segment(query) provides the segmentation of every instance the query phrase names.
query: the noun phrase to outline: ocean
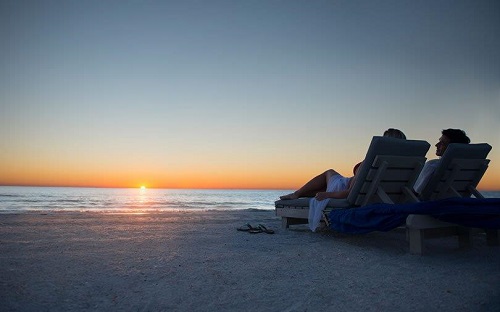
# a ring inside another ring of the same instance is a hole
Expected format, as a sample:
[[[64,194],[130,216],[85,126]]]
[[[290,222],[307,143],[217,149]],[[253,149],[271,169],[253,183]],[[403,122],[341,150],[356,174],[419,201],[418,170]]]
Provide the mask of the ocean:
[[[290,193],[292,190],[241,190],[197,189],[143,189],[121,188],[89,188],[67,187],[36,187],[0,186],[0,213],[17,213],[33,211],[44,212],[58,212],[62,211],[77,212],[130,213],[139,213],[192,210],[244,210],[248,209],[265,210],[273,210],[275,201],[282,195]],[[486,197],[500,197],[500,192],[481,192]]]
[[[292,190],[230,190],[208,189],[150,189],[116,188],[89,188],[67,187],[36,187],[0,186],[0,213],[15,213],[32,211],[49,212],[69,211],[76,212],[137,213],[195,210],[242,210],[246,209],[273,210],[275,201],[282,195],[290,193]]]

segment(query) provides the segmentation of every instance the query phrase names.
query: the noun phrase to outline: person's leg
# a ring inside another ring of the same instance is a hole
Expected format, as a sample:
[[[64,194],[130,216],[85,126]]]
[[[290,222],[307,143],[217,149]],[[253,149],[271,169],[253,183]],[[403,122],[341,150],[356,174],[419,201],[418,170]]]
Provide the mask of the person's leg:
[[[314,197],[318,192],[322,192],[326,191],[328,180],[334,175],[339,174],[331,168],[315,177],[308,182],[303,186],[293,193],[279,197],[283,200],[286,199],[296,199],[300,197]]]

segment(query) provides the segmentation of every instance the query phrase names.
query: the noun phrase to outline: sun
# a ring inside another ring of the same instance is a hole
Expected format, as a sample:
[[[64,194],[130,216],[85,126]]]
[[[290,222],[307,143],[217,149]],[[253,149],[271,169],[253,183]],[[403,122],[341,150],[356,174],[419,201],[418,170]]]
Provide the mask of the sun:
[[[140,186],[140,188],[141,190],[145,190],[147,188],[145,187],[147,186],[144,185]]]

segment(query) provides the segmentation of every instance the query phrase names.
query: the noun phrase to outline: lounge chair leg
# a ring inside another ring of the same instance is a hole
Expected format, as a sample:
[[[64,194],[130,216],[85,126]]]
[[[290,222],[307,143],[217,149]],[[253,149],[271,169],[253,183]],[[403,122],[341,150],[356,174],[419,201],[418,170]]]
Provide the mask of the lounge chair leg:
[[[331,227],[330,226],[330,224],[328,218],[327,213],[323,211],[323,221],[324,221],[327,228]]]
[[[472,246],[472,241],[473,239],[471,231],[468,229],[459,229],[458,237],[459,241],[459,248],[471,248]]]
[[[423,255],[424,245],[424,232],[423,230],[415,229],[408,229],[407,233],[409,237],[409,245],[410,253],[412,254]]]
[[[282,228],[287,229],[289,228],[290,224],[288,220],[288,218],[284,217],[282,217]]]
[[[500,230],[486,229],[485,228],[485,232],[487,236],[487,245],[490,246],[498,246],[500,243]]]

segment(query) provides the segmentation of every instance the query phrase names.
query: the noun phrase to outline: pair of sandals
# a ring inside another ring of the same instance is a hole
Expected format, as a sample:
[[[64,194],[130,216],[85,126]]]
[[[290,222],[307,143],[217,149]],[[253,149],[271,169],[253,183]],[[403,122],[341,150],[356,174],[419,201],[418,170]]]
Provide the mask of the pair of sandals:
[[[241,227],[237,228],[238,231],[243,231],[248,232],[254,234],[263,232],[269,234],[273,234],[275,233],[274,230],[266,228],[264,225],[260,224],[256,227],[254,227],[248,223],[247,224]]]

